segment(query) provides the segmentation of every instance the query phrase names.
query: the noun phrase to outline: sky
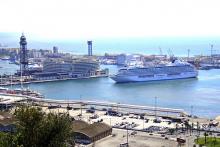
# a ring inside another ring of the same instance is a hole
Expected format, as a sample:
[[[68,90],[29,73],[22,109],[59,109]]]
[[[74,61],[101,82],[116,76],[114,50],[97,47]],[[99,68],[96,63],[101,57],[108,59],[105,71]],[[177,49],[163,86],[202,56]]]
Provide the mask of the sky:
[[[22,32],[37,37],[55,39],[72,39],[76,38],[85,39],[101,38],[136,37],[141,37],[192,36],[220,36],[220,21],[219,17],[220,11],[220,0],[0,0],[0,32]]]

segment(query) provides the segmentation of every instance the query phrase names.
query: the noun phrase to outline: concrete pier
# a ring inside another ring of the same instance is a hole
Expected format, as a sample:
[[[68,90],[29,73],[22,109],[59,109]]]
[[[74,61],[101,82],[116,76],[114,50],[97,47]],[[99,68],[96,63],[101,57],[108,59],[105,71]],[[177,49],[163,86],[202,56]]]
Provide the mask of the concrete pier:
[[[26,81],[25,82],[23,79],[22,84],[24,84],[38,83],[51,82],[63,81],[72,80],[85,79],[100,78],[107,77],[110,75],[106,74],[102,74],[104,75],[96,75],[87,77],[71,78],[65,78],[45,80],[35,80],[29,79]],[[11,82],[10,79],[6,79],[6,82],[1,82],[0,80],[0,86],[4,86],[15,85],[20,85],[21,83],[20,79],[18,77],[16,82]],[[13,79],[15,79],[14,77]]]
[[[111,108],[117,111],[122,111],[138,113],[141,113],[150,112],[153,116],[155,112],[157,112],[159,116],[159,113],[178,115],[180,116],[188,114],[182,109],[178,109],[159,107],[146,106],[138,105],[124,104],[109,102],[92,101],[80,100],[62,100],[35,98],[35,97],[16,95],[18,96],[6,94],[0,94],[0,100],[1,98],[0,104],[10,104],[24,102],[31,102],[35,103],[39,105],[45,106],[49,106],[53,105],[63,107],[63,108],[69,106],[81,108],[83,107],[86,108],[92,107],[91,106],[99,108]]]

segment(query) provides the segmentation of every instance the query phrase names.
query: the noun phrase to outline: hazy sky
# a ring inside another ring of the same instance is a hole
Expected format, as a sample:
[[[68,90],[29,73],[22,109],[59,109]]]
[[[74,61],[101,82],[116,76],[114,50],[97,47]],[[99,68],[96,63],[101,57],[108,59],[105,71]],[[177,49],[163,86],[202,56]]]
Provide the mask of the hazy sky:
[[[127,37],[178,36],[220,36],[220,0],[0,0],[0,32],[23,32],[40,37],[58,39],[83,38],[88,39],[106,37]]]

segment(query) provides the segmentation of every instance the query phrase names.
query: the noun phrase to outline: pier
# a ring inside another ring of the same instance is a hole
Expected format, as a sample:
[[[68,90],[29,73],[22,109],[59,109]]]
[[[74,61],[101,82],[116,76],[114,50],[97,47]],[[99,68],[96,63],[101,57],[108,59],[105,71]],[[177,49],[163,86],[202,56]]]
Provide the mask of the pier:
[[[31,77],[23,77],[21,81],[20,77],[13,76],[11,77],[10,78],[9,74],[7,78],[2,78],[0,82],[0,86],[5,86],[16,85],[20,85],[22,80],[22,84],[40,83],[49,82],[65,81],[70,80],[86,79],[98,78],[107,77],[110,75],[106,74],[101,74],[103,75],[95,75],[87,77],[70,78],[56,78],[52,79],[38,80],[34,79]]]
[[[0,105],[11,105],[24,102],[33,103],[43,107],[54,106],[65,108],[68,106],[70,107],[77,108],[86,109],[90,107],[96,107],[96,109],[110,108],[120,112],[121,112],[144,113],[149,112],[149,114],[154,115],[162,115],[168,116],[168,114],[170,114],[178,116],[185,116],[188,114],[182,109],[167,108],[161,107],[146,106],[138,105],[125,104],[110,102],[100,102],[96,101],[78,100],[60,100],[50,99],[38,98],[27,96],[15,95],[5,94],[1,94],[0,96],[1,102],[0,100]]]

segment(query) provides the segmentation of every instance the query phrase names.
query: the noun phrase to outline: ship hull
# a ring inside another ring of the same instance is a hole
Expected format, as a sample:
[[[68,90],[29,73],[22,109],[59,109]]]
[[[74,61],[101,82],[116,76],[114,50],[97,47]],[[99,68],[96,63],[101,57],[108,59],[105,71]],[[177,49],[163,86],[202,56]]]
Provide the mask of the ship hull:
[[[155,81],[172,80],[183,79],[192,78],[196,78],[198,76],[198,72],[184,72],[186,73],[182,73],[177,75],[170,75],[164,74],[152,75],[151,77],[149,76],[143,77],[145,76],[136,76],[138,75],[130,76],[124,76],[126,75],[120,76],[116,75],[112,76],[109,77],[117,83],[121,83],[134,82],[140,82]]]

